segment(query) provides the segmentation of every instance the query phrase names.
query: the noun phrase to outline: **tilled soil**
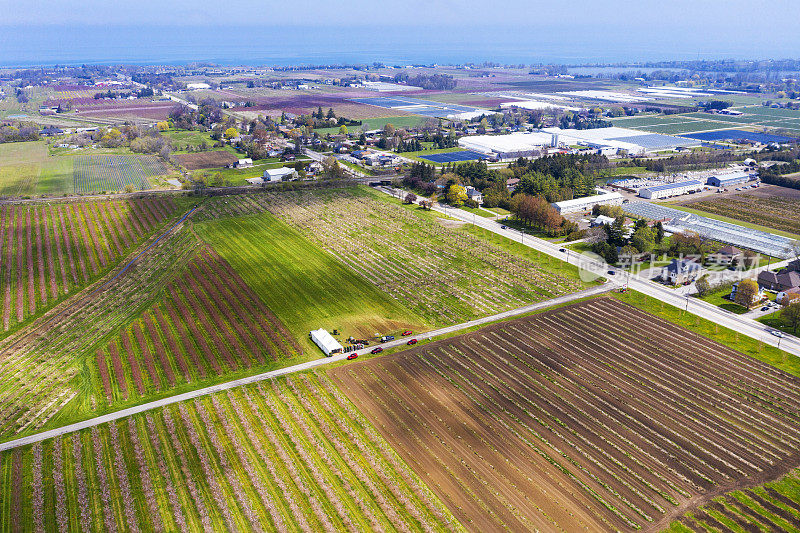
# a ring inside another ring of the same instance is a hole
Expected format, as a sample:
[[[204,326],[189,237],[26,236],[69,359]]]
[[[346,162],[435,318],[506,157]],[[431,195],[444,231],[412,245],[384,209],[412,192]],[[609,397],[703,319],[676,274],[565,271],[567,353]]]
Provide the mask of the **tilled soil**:
[[[598,298],[425,345],[394,355],[343,366],[332,371],[332,377],[469,530],[540,530],[544,531],[659,530],[683,514],[728,491],[776,479],[800,462],[800,380],[775,368],[611,298]]]

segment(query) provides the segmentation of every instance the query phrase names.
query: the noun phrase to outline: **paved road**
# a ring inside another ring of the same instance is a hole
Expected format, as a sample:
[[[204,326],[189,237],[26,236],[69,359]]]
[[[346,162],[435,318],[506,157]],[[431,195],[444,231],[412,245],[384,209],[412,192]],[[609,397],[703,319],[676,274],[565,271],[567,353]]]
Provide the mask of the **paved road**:
[[[245,385],[329,364],[333,362],[345,360],[349,354],[338,354],[331,357],[318,359],[204,388],[136,406],[29,436],[5,442],[0,444],[0,452],[89,428],[153,409]],[[476,326],[504,319],[606,292],[618,285],[614,283],[606,283],[586,290],[543,301],[486,317],[423,333],[410,337],[403,337],[378,345],[386,349],[404,345],[411,338],[422,340],[456,332]],[[355,353],[365,353],[377,346],[375,345]]]
[[[698,299],[684,296],[665,286],[635,275],[628,275],[620,271],[616,275],[620,283],[626,283],[632,289],[658,299],[672,306],[684,309],[691,313],[752,338],[760,340],[769,345],[776,346],[796,356],[800,356],[800,339],[790,336],[780,339],[770,334],[771,328],[744,316],[735,314]],[[595,261],[574,251],[560,252],[561,247],[548,241],[523,234],[517,230],[510,228],[503,229],[500,222],[476,216],[469,212],[444,205],[435,204],[433,209],[449,216],[477,226],[501,235],[539,251],[566,261],[596,275],[608,277],[607,270],[619,270],[601,262]],[[397,197],[397,189],[379,188],[386,193]]]

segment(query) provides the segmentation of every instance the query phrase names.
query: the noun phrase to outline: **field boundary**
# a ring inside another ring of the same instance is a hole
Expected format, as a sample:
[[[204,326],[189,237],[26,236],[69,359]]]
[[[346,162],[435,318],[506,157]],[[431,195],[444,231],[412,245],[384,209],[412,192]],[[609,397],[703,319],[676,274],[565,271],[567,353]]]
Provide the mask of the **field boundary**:
[[[318,359],[271,371],[242,378],[150,402],[36,434],[0,443],[0,452],[13,449],[96,426],[161,407],[208,395],[214,393],[294,373],[345,360],[348,354],[343,353],[327,358]],[[500,313],[416,335],[416,339],[429,339],[485,324],[524,314],[610,291],[616,286],[610,282],[595,287]],[[404,345],[407,339],[401,338],[381,345],[386,349]]]

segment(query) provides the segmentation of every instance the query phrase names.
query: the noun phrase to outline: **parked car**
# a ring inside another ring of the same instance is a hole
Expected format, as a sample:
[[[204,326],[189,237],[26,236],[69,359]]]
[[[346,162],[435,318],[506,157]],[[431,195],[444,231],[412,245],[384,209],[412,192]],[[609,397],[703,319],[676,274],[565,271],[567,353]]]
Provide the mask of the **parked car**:
[[[402,334],[402,336],[408,336],[412,334],[412,331],[410,330],[405,330]]]
[[[392,335],[387,335],[389,336],[385,336],[381,337],[381,341],[384,342],[390,341],[395,339],[396,338]]]
[[[761,308],[761,311],[767,311],[771,308],[769,306],[765,306]]]
[[[371,354],[377,354],[382,352],[383,350],[383,348],[381,347],[377,347],[372,350],[371,349]]]
[[[347,356],[347,360],[352,360],[357,358],[358,356],[358,354],[357,353],[353,353]]]
[[[419,341],[416,339],[412,339],[407,342],[407,345],[413,345],[417,343]]]

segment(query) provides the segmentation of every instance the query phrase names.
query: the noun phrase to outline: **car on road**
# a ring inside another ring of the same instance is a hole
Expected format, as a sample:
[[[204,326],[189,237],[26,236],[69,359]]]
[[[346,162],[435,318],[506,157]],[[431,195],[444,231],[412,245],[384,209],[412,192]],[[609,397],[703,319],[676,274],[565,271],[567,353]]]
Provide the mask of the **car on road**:
[[[407,342],[407,345],[413,345],[417,343],[419,341],[416,338],[414,339],[412,339]]]
[[[564,248],[560,248],[559,251],[565,253],[566,253],[567,250]]]
[[[501,229],[505,229],[503,230],[507,229],[507,226],[506,225],[501,225]]]
[[[616,273],[617,272],[613,270],[609,270],[606,272],[610,275],[615,275]]]
[[[784,338],[785,336],[785,334],[777,330],[771,330],[770,333],[774,336],[778,337],[779,338]]]
[[[410,330],[406,330],[400,335],[404,336],[408,336],[412,334],[412,331]]]
[[[769,306],[765,306],[761,308],[761,311],[767,311],[771,308]]]
[[[383,350],[383,348],[381,347],[377,347],[372,350],[371,349],[371,354],[377,354],[382,352]]]
[[[358,354],[357,353],[353,353],[347,356],[347,360],[353,360],[357,358],[358,356]]]

